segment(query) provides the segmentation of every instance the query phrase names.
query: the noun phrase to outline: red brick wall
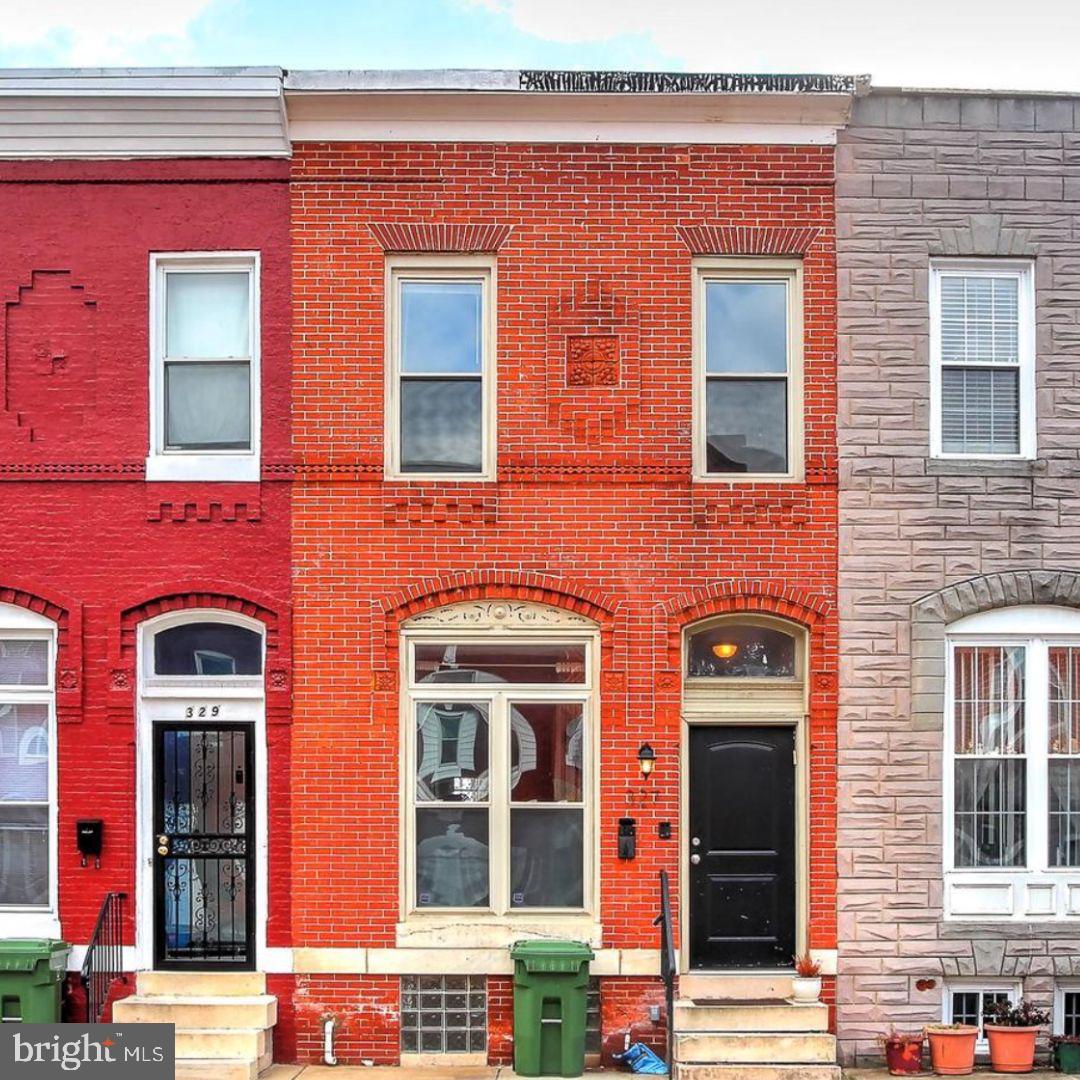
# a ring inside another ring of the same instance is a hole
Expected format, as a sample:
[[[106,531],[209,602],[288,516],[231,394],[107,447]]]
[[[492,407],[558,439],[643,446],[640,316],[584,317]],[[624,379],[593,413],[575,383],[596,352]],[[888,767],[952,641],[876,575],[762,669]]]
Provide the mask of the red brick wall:
[[[601,813],[602,919],[607,947],[655,948],[656,871],[678,869],[679,628],[716,611],[750,609],[790,614],[811,631],[811,945],[834,947],[836,628],[835,304],[832,151],[825,147],[704,147],[310,143],[296,146],[292,205],[294,253],[294,439],[303,474],[293,498],[294,599],[297,625],[293,808],[294,940],[302,945],[392,947],[398,913],[397,622],[417,607],[477,596],[522,596],[590,607],[603,626]],[[798,227],[805,230],[805,367],[807,483],[732,487],[691,484],[691,254],[677,226]],[[384,240],[401,222],[499,224],[498,289],[499,476],[495,484],[383,482]],[[625,386],[618,389],[566,387],[566,335],[592,332],[619,336]],[[608,993],[606,1011],[614,1038],[656,994],[651,981],[629,981]],[[629,863],[616,859],[616,824],[623,813],[639,819],[639,858]],[[655,775],[646,785],[638,778],[636,747],[647,738],[660,755]],[[661,819],[677,825],[673,840],[656,838]],[[491,1054],[506,1057],[500,1027]]]
[[[64,936],[76,943],[86,942],[106,891],[127,891],[128,942],[134,913],[135,715],[134,628],[139,619],[172,607],[222,604],[272,620],[274,669],[282,673],[269,694],[273,813],[271,944],[288,943],[289,509],[288,477],[278,481],[273,466],[289,460],[289,394],[290,286],[287,165],[279,162],[173,161],[172,162],[0,163],[0,290],[6,321],[0,361],[0,489],[4,525],[0,533],[0,600],[44,609],[61,626],[58,671],[60,906]],[[268,480],[253,484],[145,484],[142,477],[148,441],[148,288],[150,252],[219,249],[262,251],[263,448]],[[101,870],[80,867],[73,834],[79,816],[105,820],[105,847]]]

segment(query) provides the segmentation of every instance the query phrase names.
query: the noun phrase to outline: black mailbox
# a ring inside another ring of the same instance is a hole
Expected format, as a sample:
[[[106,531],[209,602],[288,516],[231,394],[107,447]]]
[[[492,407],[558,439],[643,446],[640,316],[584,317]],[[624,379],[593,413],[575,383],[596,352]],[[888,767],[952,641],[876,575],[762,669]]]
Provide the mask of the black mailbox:
[[[633,818],[623,817],[619,819],[618,836],[618,857],[625,860],[634,859],[636,855],[636,823]]]
[[[83,819],[76,822],[77,848],[82,856],[81,864],[86,867],[88,858],[94,858],[96,868],[100,868],[100,858],[103,846],[103,821],[99,819]]]

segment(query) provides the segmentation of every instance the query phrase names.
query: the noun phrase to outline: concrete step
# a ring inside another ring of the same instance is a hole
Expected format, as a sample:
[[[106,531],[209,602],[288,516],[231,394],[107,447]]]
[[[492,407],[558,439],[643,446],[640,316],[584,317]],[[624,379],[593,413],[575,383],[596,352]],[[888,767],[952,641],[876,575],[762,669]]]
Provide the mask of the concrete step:
[[[176,1059],[245,1058],[257,1060],[272,1050],[272,1036],[268,1030],[260,1028],[240,1028],[225,1030],[217,1028],[178,1028],[175,1033]]]
[[[257,1080],[260,1069],[259,1065],[254,1059],[239,1059],[214,1058],[176,1060],[175,1080]]]
[[[691,1032],[675,1034],[675,1060],[681,1063],[734,1064],[776,1063],[797,1064],[832,1064],[836,1062],[836,1041],[833,1035],[815,1032],[800,1033]]]
[[[678,976],[678,993],[680,998],[698,1000],[723,1000],[742,1001],[785,1000],[791,997],[793,990],[792,975],[781,973],[755,975],[710,973],[706,974],[692,973]]]
[[[255,972],[174,972],[144,971],[137,974],[137,992],[143,996],[195,996],[200,997],[253,996],[266,994],[266,974]]]
[[[674,1026],[677,1032],[828,1032],[829,1007],[823,1003],[801,1004],[774,1001],[745,1002],[694,1000],[679,999],[674,1004]]]
[[[271,995],[233,996],[225,997],[167,996],[163,995],[145,996],[137,994],[113,1003],[113,1020],[118,1023],[172,1023],[179,1029],[233,1029],[270,1028],[275,1025],[277,1017],[277,998]]]
[[[841,1080],[841,1068],[834,1064],[759,1064],[755,1065],[739,1064],[680,1064],[675,1065],[672,1080]]]

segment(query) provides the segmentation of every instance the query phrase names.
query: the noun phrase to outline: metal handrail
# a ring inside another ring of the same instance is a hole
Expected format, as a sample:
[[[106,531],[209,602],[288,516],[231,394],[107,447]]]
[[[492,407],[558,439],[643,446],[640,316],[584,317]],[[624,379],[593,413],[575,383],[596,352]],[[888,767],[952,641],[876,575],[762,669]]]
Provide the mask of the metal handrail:
[[[677,965],[673,935],[669,878],[666,870],[660,870],[660,911],[653,924],[660,927],[660,971],[665,990],[666,1016],[666,1056],[670,1073],[674,1072],[674,1000]]]
[[[86,953],[81,972],[81,982],[86,995],[87,1023],[99,1023],[113,985],[118,980],[126,983],[127,978],[124,972],[122,951],[123,903],[127,894],[122,892],[109,892],[104,899]]]

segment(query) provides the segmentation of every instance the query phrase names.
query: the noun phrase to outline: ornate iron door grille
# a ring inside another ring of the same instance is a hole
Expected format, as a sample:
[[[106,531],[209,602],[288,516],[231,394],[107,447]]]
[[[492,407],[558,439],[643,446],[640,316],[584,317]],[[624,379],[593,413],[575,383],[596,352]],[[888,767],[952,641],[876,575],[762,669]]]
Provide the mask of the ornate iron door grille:
[[[243,724],[164,724],[154,725],[155,966],[163,970],[181,968],[251,970],[254,966],[255,865],[254,810],[254,751],[251,727]]]

